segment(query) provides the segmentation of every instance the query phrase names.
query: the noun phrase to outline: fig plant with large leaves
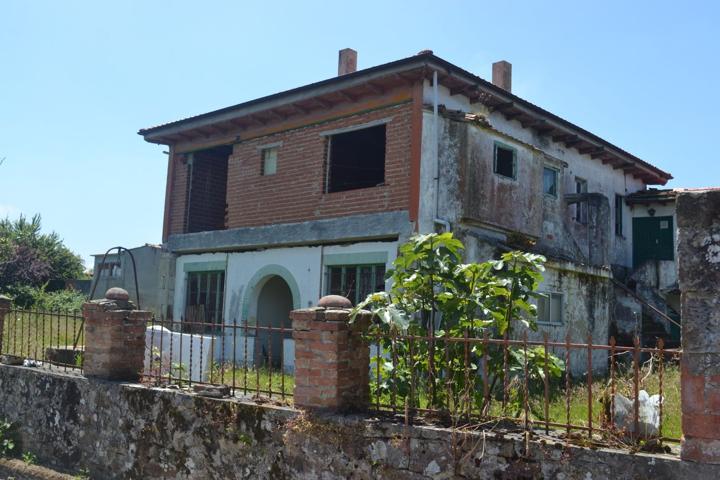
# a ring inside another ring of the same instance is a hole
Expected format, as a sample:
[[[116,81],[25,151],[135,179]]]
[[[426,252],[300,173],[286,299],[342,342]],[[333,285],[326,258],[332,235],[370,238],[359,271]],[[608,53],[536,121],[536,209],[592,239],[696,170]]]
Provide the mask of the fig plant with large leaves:
[[[466,342],[459,339],[511,338],[518,327],[537,330],[536,307],[531,299],[543,295],[536,291],[543,276],[545,258],[540,255],[515,251],[504,253],[499,259],[478,263],[462,263],[464,244],[450,233],[416,235],[400,247],[398,256],[386,277],[392,283],[389,291],[373,293],[355,307],[352,318],[361,310],[371,310],[375,319],[368,332],[371,342],[380,344],[379,352],[372,360],[373,375],[372,396],[397,405],[407,404],[411,408],[428,408],[450,412],[454,415],[466,415],[487,409],[483,392],[487,390],[493,396],[502,396],[507,385],[523,385],[526,370],[530,389],[540,388],[547,372],[550,377],[560,377],[564,369],[563,361],[539,348],[510,348],[505,352],[497,345],[485,345],[481,342]],[[514,413],[520,412],[516,405],[524,399],[515,392],[505,394]]]

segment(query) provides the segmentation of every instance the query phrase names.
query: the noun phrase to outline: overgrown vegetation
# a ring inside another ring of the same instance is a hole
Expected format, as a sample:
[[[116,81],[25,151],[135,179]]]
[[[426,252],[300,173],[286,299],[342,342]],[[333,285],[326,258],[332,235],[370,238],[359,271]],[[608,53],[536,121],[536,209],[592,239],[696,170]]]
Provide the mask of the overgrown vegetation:
[[[482,392],[487,391],[493,396],[507,393],[509,380],[528,387],[533,390],[540,389],[546,374],[554,378],[559,378],[564,370],[563,361],[539,348],[522,349],[511,346],[506,350],[477,342],[472,344],[455,340],[461,338],[476,339],[485,337],[510,338],[519,325],[536,331],[536,308],[531,299],[540,295],[535,292],[542,277],[544,256],[514,251],[503,254],[500,259],[481,263],[462,263],[463,244],[450,233],[418,235],[400,247],[399,254],[387,276],[393,283],[390,291],[371,294],[353,310],[353,318],[363,309],[370,310],[380,321],[371,325],[370,337],[379,339],[384,352],[373,359],[380,381],[373,381],[372,394],[376,397],[389,397],[392,404],[407,404],[410,409],[427,408],[446,412],[456,418],[469,415],[471,411],[486,412],[489,406]],[[517,412],[530,392],[515,388],[505,405],[508,412]],[[427,338],[415,341],[396,337],[402,335]]]
[[[74,308],[77,304],[76,294],[53,294],[46,292],[47,283],[51,280],[65,280],[79,278],[83,276],[83,264],[81,258],[68,249],[56,233],[41,233],[41,216],[35,215],[31,219],[21,216],[16,220],[12,221],[7,218],[0,221],[0,294],[9,295],[17,306],[25,308],[35,306],[39,303],[49,303],[57,308]]]

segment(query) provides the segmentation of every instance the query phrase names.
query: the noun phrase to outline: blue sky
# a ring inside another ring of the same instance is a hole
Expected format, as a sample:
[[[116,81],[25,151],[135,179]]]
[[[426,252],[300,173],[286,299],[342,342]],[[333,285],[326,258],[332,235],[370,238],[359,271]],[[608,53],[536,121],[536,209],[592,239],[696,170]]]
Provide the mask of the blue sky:
[[[136,133],[138,129],[194,115],[336,75],[338,49],[350,47],[358,50],[360,69],[432,49],[437,55],[489,79],[492,61],[505,59],[513,63],[513,92],[599,135],[675,175],[670,187],[720,185],[720,155],[712,143],[720,136],[717,80],[720,76],[720,2],[608,1],[598,2],[482,1],[408,2],[374,1],[352,2],[124,1],[120,2],[3,0],[0,4],[0,160],[0,216],[41,213],[45,229],[58,231],[68,246],[89,261],[89,256],[115,245],[132,246],[160,242],[166,174],[164,147],[147,144]]]

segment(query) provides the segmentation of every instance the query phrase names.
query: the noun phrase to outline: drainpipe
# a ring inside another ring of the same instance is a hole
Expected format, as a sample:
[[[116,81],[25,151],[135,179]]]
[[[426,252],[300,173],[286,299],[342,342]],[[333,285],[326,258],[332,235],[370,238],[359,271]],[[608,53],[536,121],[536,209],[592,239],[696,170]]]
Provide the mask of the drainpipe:
[[[434,150],[435,164],[436,168],[435,177],[435,212],[433,222],[434,225],[441,225],[446,233],[450,231],[450,225],[448,221],[440,218],[439,215],[440,178],[441,170],[440,166],[439,151],[440,142],[438,130],[438,102],[438,74],[436,69],[433,73],[433,122]]]

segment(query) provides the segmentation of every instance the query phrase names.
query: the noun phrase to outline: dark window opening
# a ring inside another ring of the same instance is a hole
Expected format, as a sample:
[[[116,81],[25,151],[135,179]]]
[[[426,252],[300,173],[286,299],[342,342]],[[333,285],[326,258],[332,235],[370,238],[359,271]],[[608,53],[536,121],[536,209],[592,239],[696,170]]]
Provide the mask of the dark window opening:
[[[183,331],[197,333],[213,332],[222,322],[224,294],[224,271],[207,271],[203,272],[187,272],[186,304]]]
[[[228,159],[232,152],[232,146],[220,146],[195,152],[188,156],[189,179],[187,194],[187,203],[186,232],[188,233],[226,229],[226,196]]]
[[[386,125],[382,125],[330,136],[327,141],[326,193],[330,193],[377,186],[383,184],[385,180]]]
[[[366,265],[334,266],[328,267],[328,294],[341,295],[351,300],[355,305],[364,300],[369,294],[385,290],[385,265],[379,264],[377,265]]]
[[[543,178],[543,190],[545,194],[557,197],[558,193],[557,185],[558,181],[558,172],[554,169],[548,167],[544,167]]]
[[[516,152],[514,149],[499,144],[495,144],[494,151],[494,173],[506,177],[514,179],[516,178]]]
[[[615,232],[617,236],[623,236],[623,203],[624,197],[616,194],[615,197]]]
[[[587,224],[588,220],[588,205],[587,201],[583,200],[575,205],[575,220],[582,224]],[[576,185],[576,193],[579,194],[588,193],[588,184],[586,180],[577,177],[575,181]]]

